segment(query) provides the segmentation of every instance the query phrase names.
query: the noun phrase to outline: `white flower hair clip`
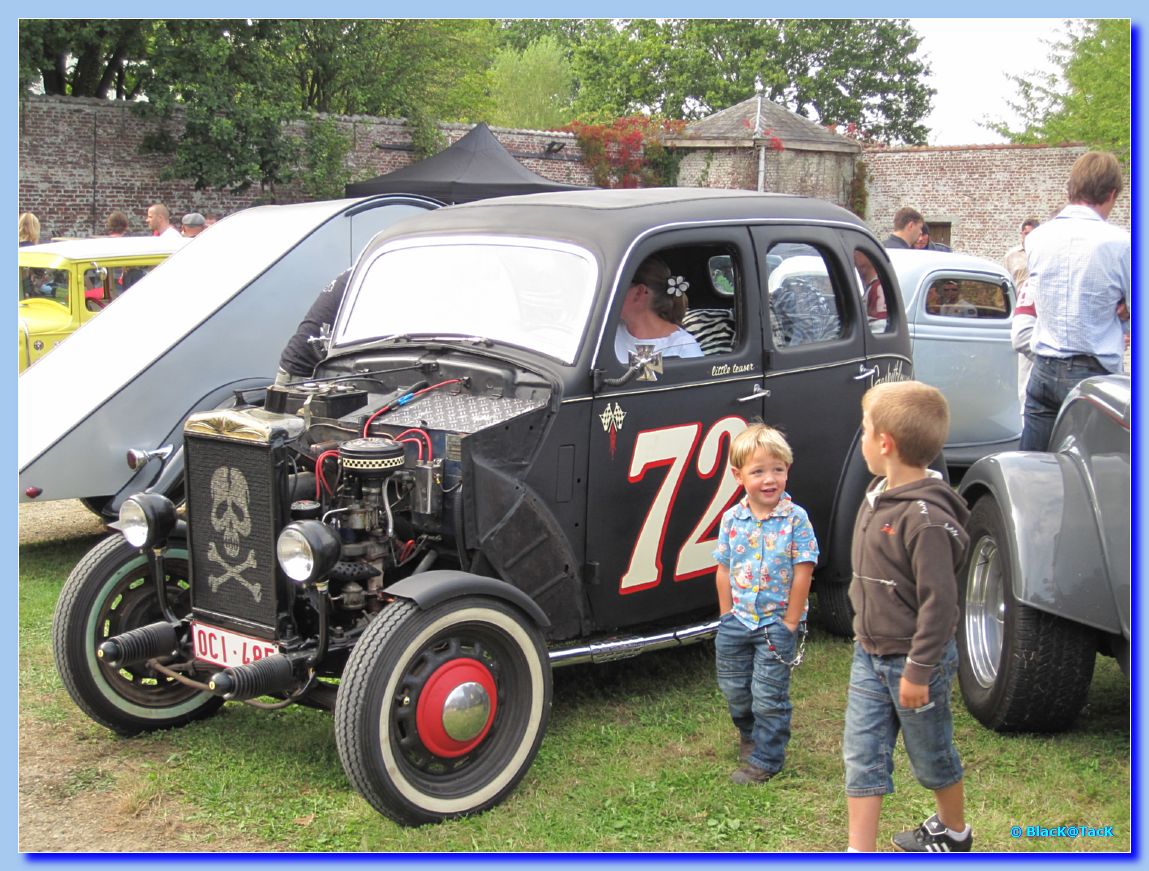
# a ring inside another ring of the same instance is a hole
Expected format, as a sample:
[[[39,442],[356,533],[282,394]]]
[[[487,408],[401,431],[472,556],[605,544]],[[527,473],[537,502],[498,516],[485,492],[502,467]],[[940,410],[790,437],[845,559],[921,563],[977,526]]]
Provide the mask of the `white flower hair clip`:
[[[675,297],[682,296],[688,290],[690,285],[682,275],[669,277],[667,293]]]

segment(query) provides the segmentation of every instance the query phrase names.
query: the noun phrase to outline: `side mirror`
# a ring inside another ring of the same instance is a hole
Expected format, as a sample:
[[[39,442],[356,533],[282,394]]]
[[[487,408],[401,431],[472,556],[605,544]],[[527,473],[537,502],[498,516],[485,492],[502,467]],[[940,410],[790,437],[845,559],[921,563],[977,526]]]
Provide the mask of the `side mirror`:
[[[601,370],[595,370],[594,377],[596,391],[604,386],[611,387],[624,385],[632,380],[649,381],[657,381],[659,376],[663,371],[662,353],[658,352],[650,345],[638,345],[636,351],[629,354],[629,366],[623,374],[616,378],[603,378]]]

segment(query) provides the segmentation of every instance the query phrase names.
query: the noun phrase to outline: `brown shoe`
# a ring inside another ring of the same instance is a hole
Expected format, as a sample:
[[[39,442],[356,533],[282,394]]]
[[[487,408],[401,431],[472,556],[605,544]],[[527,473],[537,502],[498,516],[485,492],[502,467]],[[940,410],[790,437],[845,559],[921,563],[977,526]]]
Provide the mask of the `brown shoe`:
[[[776,773],[767,771],[752,764],[748,763],[734,771],[730,776],[731,781],[736,784],[743,785],[751,785],[764,783],[771,779]]]
[[[754,744],[753,740],[740,738],[739,743],[739,762],[742,764],[747,764],[754,748]]]

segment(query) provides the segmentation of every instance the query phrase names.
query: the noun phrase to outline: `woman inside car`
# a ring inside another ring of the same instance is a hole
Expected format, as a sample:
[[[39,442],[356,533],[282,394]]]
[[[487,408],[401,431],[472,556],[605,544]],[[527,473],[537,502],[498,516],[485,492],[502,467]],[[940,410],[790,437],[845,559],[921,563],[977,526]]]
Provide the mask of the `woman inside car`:
[[[696,339],[680,325],[687,308],[686,291],[690,284],[681,276],[674,276],[664,262],[656,257],[649,257],[639,265],[625,296],[615,339],[615,354],[620,363],[628,363],[630,354],[637,352],[639,346],[651,347],[665,357],[702,357],[703,352]]]

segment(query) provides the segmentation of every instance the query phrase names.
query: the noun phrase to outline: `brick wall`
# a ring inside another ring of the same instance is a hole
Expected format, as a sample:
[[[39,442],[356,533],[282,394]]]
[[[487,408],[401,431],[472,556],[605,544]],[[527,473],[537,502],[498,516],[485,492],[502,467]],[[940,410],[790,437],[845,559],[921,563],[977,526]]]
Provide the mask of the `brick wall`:
[[[255,186],[241,194],[218,190],[198,191],[189,183],[161,179],[169,159],[161,155],[140,155],[138,148],[145,134],[159,123],[140,119],[128,103],[85,98],[32,97],[20,105],[19,134],[19,212],[33,211],[41,221],[42,237],[101,234],[107,214],[117,208],[129,216],[131,233],[147,233],[145,214],[150,203],[164,202],[176,220],[189,210],[223,215],[263,202],[291,203],[307,199],[297,185],[282,185],[272,193]],[[332,116],[353,145],[346,161],[354,180],[371,178],[417,161],[404,122],[361,116]],[[568,133],[491,128],[496,137],[524,166],[549,179],[579,184],[592,184],[590,170],[583,164],[576,140]],[[440,126],[447,142],[451,144],[470,130],[470,125],[446,124]],[[551,141],[563,142],[565,147],[554,156],[544,156],[544,147]],[[296,124],[291,131],[301,136],[305,125]],[[179,132],[178,117],[168,129]]]
[[[868,169],[866,222],[881,239],[891,233],[893,213],[902,206],[913,206],[930,222],[951,223],[951,244],[955,250],[999,260],[1008,249],[1018,244],[1020,223],[1029,216],[1043,221],[1052,217],[1065,205],[1067,180],[1074,161],[1088,149],[1078,146],[993,145],[957,147],[925,147],[869,150],[863,155]],[[1123,190],[1109,219],[1113,224],[1130,229],[1130,179],[1127,171]]]
[[[262,202],[295,202],[306,199],[299,188],[288,184],[270,192],[254,187],[241,195],[217,190],[196,191],[190,184],[160,179],[168,160],[161,155],[142,156],[137,149],[151,122],[140,120],[126,103],[83,98],[33,97],[21,104],[19,131],[19,212],[32,211],[41,219],[42,235],[89,235],[103,232],[105,216],[115,208],[128,214],[132,232],[146,232],[145,213],[151,202],[165,202],[175,217],[189,211],[224,214]],[[1045,221],[1063,206],[1069,169],[1084,147],[987,146],[872,149],[863,154],[868,170],[866,220],[881,239],[888,235],[893,214],[901,205],[913,205],[930,221],[951,224],[951,242],[956,249],[996,259],[1016,243],[1020,222],[1031,215]],[[851,154],[790,150],[766,152],[766,190],[814,196],[845,206],[855,159]],[[334,116],[353,145],[346,161],[354,180],[373,177],[415,162],[408,131],[402,121],[361,116]],[[499,141],[530,170],[556,181],[593,184],[572,134],[492,128]],[[757,189],[758,151],[746,148],[682,150],[679,185]],[[1129,177],[1110,219],[1114,224],[1130,228]],[[446,139],[453,143],[470,129],[470,125],[440,125]],[[566,144],[555,156],[544,156],[544,146],[553,140]]]
[[[780,152],[767,149],[764,177],[764,190],[815,197],[846,206],[856,156],[847,153],[808,151],[788,148]],[[757,190],[759,156],[758,149],[742,148],[714,148],[680,149],[683,154],[680,164],[678,182],[680,186]]]

